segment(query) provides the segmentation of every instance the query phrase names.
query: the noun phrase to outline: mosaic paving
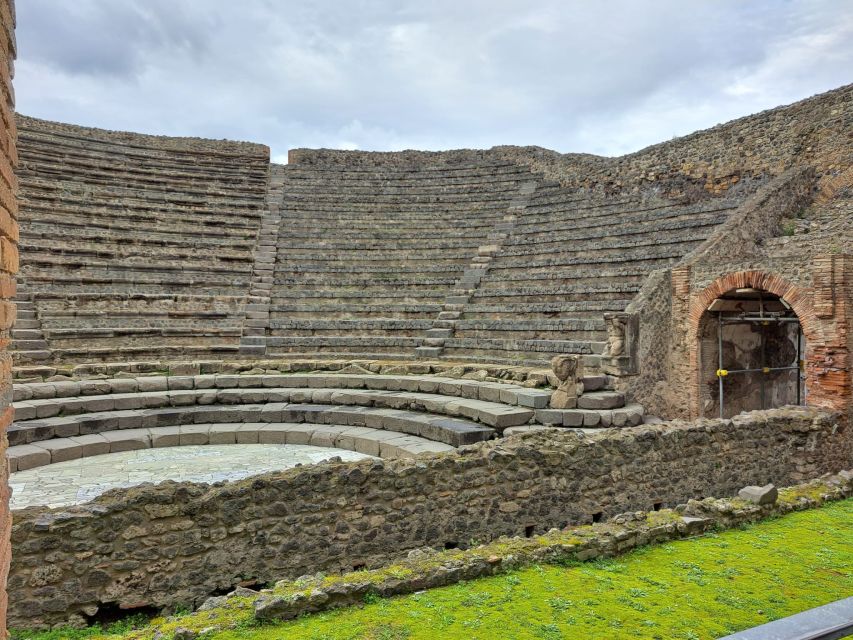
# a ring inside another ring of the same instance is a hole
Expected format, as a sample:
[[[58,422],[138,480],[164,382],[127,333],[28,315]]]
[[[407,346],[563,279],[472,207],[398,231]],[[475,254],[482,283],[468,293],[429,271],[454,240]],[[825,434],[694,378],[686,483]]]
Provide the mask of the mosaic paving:
[[[204,482],[233,481],[262,473],[294,467],[298,464],[314,464],[338,455],[345,461],[366,459],[372,457],[352,451],[303,445],[236,444],[222,445],[188,446],[138,450],[97,456],[53,464],[11,474],[10,483],[12,490],[11,509],[18,509],[35,505],[54,507],[67,506],[86,502],[112,488],[127,487],[146,482],[159,482],[167,480]]]

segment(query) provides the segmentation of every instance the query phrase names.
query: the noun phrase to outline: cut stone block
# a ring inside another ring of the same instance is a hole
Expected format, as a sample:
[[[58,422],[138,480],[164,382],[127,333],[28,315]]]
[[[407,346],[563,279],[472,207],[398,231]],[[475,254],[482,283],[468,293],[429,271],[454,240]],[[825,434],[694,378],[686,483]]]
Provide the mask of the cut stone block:
[[[612,391],[597,391],[599,392],[585,393],[578,398],[577,404],[578,408],[585,409],[611,409],[624,407],[625,403],[624,393]]]
[[[773,484],[769,484],[762,486],[747,486],[743,488],[738,492],[738,496],[742,499],[758,505],[765,505],[774,504],[778,498],[778,491]]]
[[[12,466],[18,471],[22,471],[38,467],[47,465],[51,463],[51,452],[39,446],[29,445],[20,445],[7,448],[7,456],[10,461],[10,466]]]

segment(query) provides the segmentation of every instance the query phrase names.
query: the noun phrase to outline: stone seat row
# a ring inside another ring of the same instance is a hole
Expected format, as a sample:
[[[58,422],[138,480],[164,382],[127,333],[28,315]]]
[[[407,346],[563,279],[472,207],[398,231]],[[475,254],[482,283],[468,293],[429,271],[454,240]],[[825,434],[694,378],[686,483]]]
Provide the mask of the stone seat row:
[[[250,216],[244,218],[231,216],[218,218],[208,213],[200,217],[197,210],[188,211],[186,217],[182,218],[178,212],[161,209],[135,213],[128,209],[119,210],[93,207],[74,209],[61,204],[46,204],[31,201],[23,203],[26,208],[28,221],[33,224],[49,225],[54,224],[68,229],[87,228],[161,234],[165,237],[170,234],[179,235],[192,231],[206,237],[231,237],[238,238],[251,237],[257,233],[259,222]]]
[[[719,224],[727,218],[731,209],[723,209],[692,214],[653,219],[646,221],[612,220],[604,225],[579,228],[566,225],[561,229],[551,225],[544,229],[517,229],[509,244],[530,246],[581,240],[582,241],[598,239],[614,236],[641,235],[650,233],[671,232],[692,228]]]
[[[13,389],[13,402],[30,400],[156,391],[256,388],[363,389],[430,393],[539,409],[546,406],[551,394],[551,390],[530,388],[508,383],[453,378],[437,375],[415,375],[332,373],[296,373],[292,374],[241,375],[213,374],[186,376],[147,376],[26,383],[16,383]],[[153,371],[163,368],[162,363],[151,363],[147,368]]]
[[[254,179],[267,170],[267,160],[261,153],[257,157],[214,154],[194,154],[180,153],[171,155],[143,153],[138,153],[138,148],[130,147],[106,146],[99,143],[92,145],[81,145],[61,138],[38,136],[27,130],[23,130],[18,138],[24,143],[29,161],[60,164],[67,162],[72,168],[83,167],[94,170],[113,171],[117,169],[144,176],[154,172],[178,178],[197,179],[200,171],[207,175],[229,179]]]
[[[150,230],[81,227],[76,224],[58,224],[36,221],[28,222],[27,239],[41,247],[46,241],[60,233],[65,241],[86,245],[94,243],[143,245],[167,248],[176,247],[217,251],[227,250],[247,252],[251,256],[256,238],[250,234],[230,236],[226,235],[204,234],[189,236],[181,232],[166,232]]]
[[[284,199],[280,206],[282,211],[287,217],[300,218],[315,216],[317,220],[357,221],[361,219],[369,219],[370,214],[383,214],[388,216],[390,220],[413,221],[423,221],[431,216],[442,219],[461,218],[469,217],[474,220],[481,216],[492,217],[504,213],[513,198],[490,200],[472,197],[469,201],[447,202],[419,202],[403,199],[386,202],[365,199],[361,201],[342,198],[333,201],[323,202],[312,200],[304,202]]]
[[[76,182],[90,186],[102,186],[113,187],[120,184],[123,189],[160,191],[172,191],[195,196],[207,195],[224,199],[239,198],[244,197],[246,189],[264,190],[266,185],[265,173],[256,172],[255,175],[231,176],[211,175],[210,172],[200,171],[194,176],[185,176],[166,173],[155,168],[146,173],[116,167],[111,170],[103,170],[96,166],[76,166],[73,161],[51,162],[43,160],[35,161],[32,157],[28,157],[29,166],[37,164],[38,175],[43,179],[53,177],[65,183]]]
[[[259,214],[263,199],[263,191],[261,187],[253,191],[248,189],[242,193],[233,194],[218,190],[213,185],[191,191],[184,191],[172,189],[144,189],[131,186],[124,186],[120,183],[91,183],[63,181],[60,177],[52,181],[41,175],[37,177],[30,175],[28,171],[21,170],[22,198],[38,200],[58,200],[71,204],[89,199],[95,204],[112,200],[127,202],[132,209],[134,206],[173,205],[186,208],[232,210],[250,211],[255,209]]]
[[[170,191],[147,191],[114,186],[97,186],[57,181],[46,181],[21,172],[21,204],[40,203],[45,205],[58,204],[83,211],[90,209],[97,210],[125,209],[132,213],[138,210],[164,211],[164,207],[174,208],[178,214],[193,212],[209,212],[222,218],[237,217],[262,217],[264,200],[262,193],[247,193],[240,197],[218,197],[212,193],[189,194]]]
[[[248,225],[239,219],[231,218],[220,220],[217,225],[201,224],[196,214],[182,223],[179,218],[168,214],[158,218],[148,215],[127,216],[121,217],[115,212],[107,210],[98,212],[91,209],[76,212],[70,209],[55,206],[39,207],[32,204],[28,206],[28,218],[30,227],[35,230],[43,226],[56,225],[69,230],[82,229],[103,230],[117,233],[150,234],[154,237],[180,236],[190,231],[199,236],[212,239],[240,241],[256,237],[258,226],[252,220]],[[206,215],[203,221],[209,221]]]
[[[288,287],[292,285],[305,285],[309,283],[313,286],[333,288],[340,287],[383,287],[387,288],[408,287],[451,288],[457,281],[463,270],[457,268],[453,265],[447,265],[445,272],[429,272],[423,273],[412,271],[400,274],[396,270],[385,272],[327,272],[308,271],[299,273],[280,271],[274,276],[274,285]]]
[[[476,399],[427,393],[368,389],[326,389],[283,387],[241,388],[227,389],[198,389],[118,393],[83,397],[34,399],[15,403],[17,424],[27,427],[36,425],[37,420],[57,416],[65,418],[76,415],[152,408],[221,405],[304,403],[372,407],[404,410],[466,418],[501,430],[508,426],[517,426],[528,422],[535,416],[532,409]]]
[[[22,471],[50,464],[111,453],[162,447],[241,444],[282,444],[309,445],[349,450],[382,458],[407,458],[425,454],[441,453],[454,450],[453,446],[420,437],[393,431],[363,427],[302,423],[224,423],[220,424],[195,424],[167,427],[141,428],[113,431],[61,438],[8,447],[7,454],[10,472]]]
[[[388,184],[377,186],[354,183],[343,185],[335,182],[315,181],[294,181],[288,177],[286,181],[287,186],[286,197],[297,200],[307,195],[318,196],[322,199],[361,198],[376,199],[380,201],[393,198],[397,198],[407,201],[432,201],[437,198],[441,201],[452,201],[456,199],[468,199],[478,194],[490,199],[504,199],[514,197],[524,178],[500,181],[486,180],[461,184],[457,183],[411,184],[400,185]]]
[[[107,215],[118,220],[162,216],[165,222],[181,222],[208,218],[220,220],[224,223],[258,219],[264,215],[264,201],[260,194],[248,194],[242,198],[191,198],[181,194],[137,191],[132,193],[123,188],[94,188],[77,183],[66,184],[55,182],[45,182],[27,175],[22,183],[27,189],[20,191],[20,201],[28,207],[60,207],[72,213],[91,211],[98,214]]]
[[[176,259],[196,259],[201,265],[202,257],[198,253],[199,249],[204,248],[202,244],[195,246],[188,242],[184,248],[171,247],[155,243],[134,243],[120,242],[110,243],[94,241],[78,244],[70,239],[57,248],[56,243],[40,242],[26,236],[21,238],[19,245],[21,250],[29,253],[42,252],[63,256],[72,256],[79,255],[96,256],[102,259],[127,260],[133,258],[142,260],[157,256]],[[215,254],[206,257],[210,260],[226,263],[231,262],[253,262],[253,257],[250,251],[237,251],[232,249],[218,248]]]
[[[437,315],[444,307],[440,302],[402,302],[382,304],[349,302],[344,305],[333,302],[329,304],[277,302],[270,307],[271,318],[275,318],[277,314],[287,314],[283,317],[302,318],[315,318],[319,315],[326,317],[335,312],[337,319],[358,318],[397,319],[406,318],[418,318]]]
[[[481,337],[473,338],[459,338],[454,337],[446,339],[446,346],[448,350],[457,349],[473,349],[525,353],[541,353],[546,354],[545,360],[550,359],[550,355],[567,354],[596,355],[601,353],[605,346],[604,342],[572,340],[536,339],[532,340],[510,339],[493,339]]]
[[[290,234],[283,238],[279,238],[276,244],[279,252],[286,251],[287,257],[298,256],[303,251],[315,252],[318,248],[353,253],[355,258],[361,252],[387,251],[391,254],[403,251],[410,251],[414,248],[424,249],[424,237],[411,231],[401,233],[395,238],[379,238],[367,235],[321,241],[316,238],[294,237]],[[439,257],[441,251],[452,252],[470,257],[472,250],[476,251],[488,231],[484,229],[484,234],[430,238],[429,249]]]
[[[302,263],[295,264],[292,273],[301,275],[310,273],[319,274],[327,273],[334,274],[338,277],[342,274],[384,274],[383,277],[394,274],[432,274],[439,273],[444,274],[461,272],[461,265],[452,262],[430,263],[398,263],[390,268],[386,265],[377,264],[373,262],[362,264],[352,264],[348,265],[339,261],[324,261],[326,262]],[[285,272],[284,277],[289,276]],[[283,259],[280,255],[279,260]]]
[[[73,270],[58,273],[54,270],[45,270],[34,268],[27,270],[27,281],[34,292],[40,288],[34,284],[39,281],[48,283],[53,282],[55,286],[63,288],[66,292],[70,291],[69,287],[91,284],[97,284],[106,288],[98,290],[116,294],[121,290],[116,287],[155,287],[147,293],[168,293],[170,288],[191,287],[195,292],[210,295],[215,294],[207,289],[217,288],[222,289],[218,295],[231,295],[236,287],[241,293],[248,287],[251,281],[250,274],[243,271],[231,272],[193,273],[185,271],[173,271],[167,272],[147,271],[137,272],[105,268],[101,269]]]
[[[266,170],[268,159],[266,149],[259,144],[247,152],[222,149],[217,150],[196,148],[176,149],[166,149],[158,145],[150,146],[130,144],[124,141],[97,139],[87,136],[67,136],[38,131],[36,127],[19,125],[18,136],[21,147],[25,149],[28,157],[61,160],[66,158],[81,163],[89,162],[101,166],[129,165],[138,169],[157,168],[162,171],[191,172],[198,169],[219,170],[238,175],[254,169]]]
[[[519,270],[544,268],[551,269],[558,267],[590,266],[595,264],[610,265],[615,264],[621,266],[625,263],[635,264],[650,263],[656,263],[663,259],[678,260],[703,241],[700,237],[695,240],[665,244],[661,246],[650,244],[622,249],[618,252],[605,255],[600,251],[593,251],[585,255],[581,252],[577,255],[564,255],[557,253],[535,255],[531,257],[523,256],[497,256],[497,260],[490,267],[489,276],[501,269],[508,269]]]
[[[385,318],[333,319],[303,319],[287,317],[282,318],[271,317],[268,327],[273,334],[277,331],[291,331],[309,332],[305,335],[338,335],[342,332],[357,331],[362,335],[386,335],[390,332],[400,335],[420,335],[434,327],[432,318],[407,319]]]
[[[606,283],[592,285],[583,283],[557,284],[546,286],[539,282],[532,286],[522,286],[526,283],[508,285],[507,281],[500,281],[500,286],[489,286],[476,290],[475,298],[501,299],[499,298],[533,297],[540,301],[546,301],[554,297],[564,301],[591,299],[615,299],[630,298],[640,289],[640,283],[636,282],[609,279]],[[495,285],[499,283],[489,283]]]
[[[644,198],[618,199],[603,201],[574,201],[562,203],[558,200],[546,203],[532,202],[526,207],[518,223],[521,229],[527,227],[548,229],[563,224],[568,220],[581,218],[592,225],[603,225],[624,220],[643,221],[684,217],[717,211],[724,212],[738,207],[749,193],[739,192],[719,198],[692,202],[685,199]]]
[[[500,319],[510,314],[522,321],[527,316],[542,316],[546,319],[557,320],[562,320],[588,318],[595,318],[605,312],[622,311],[630,303],[630,299],[625,299],[586,300],[574,301],[526,302],[482,303],[475,302],[464,306],[462,320],[468,320],[480,315],[494,319]],[[571,314],[571,317],[561,318],[558,314]]]
[[[165,274],[165,278],[172,275],[185,274],[189,276],[196,274],[215,275],[221,273],[237,276],[250,273],[247,263],[241,262],[222,264],[212,264],[200,262],[150,264],[140,263],[127,264],[93,260],[88,260],[84,265],[80,265],[80,261],[67,256],[63,257],[44,255],[42,256],[34,256],[31,262],[47,269],[51,267],[64,268],[75,268],[101,270],[139,274]],[[51,291],[44,291],[44,295],[50,297]]]
[[[281,165],[286,179],[296,184],[302,183],[308,185],[320,183],[347,186],[362,186],[369,187],[377,191],[389,186],[396,187],[416,187],[451,186],[512,181],[528,179],[531,174],[528,170],[517,167],[500,167],[492,168],[484,167],[479,170],[455,171],[396,172],[390,171],[360,172],[332,169],[310,168],[295,164]]]
[[[605,268],[595,265],[557,272],[545,270],[533,271],[529,273],[521,273],[506,269],[501,269],[489,274],[489,278],[481,282],[480,288],[489,288],[511,286],[541,286],[543,281],[559,286],[571,284],[583,284],[596,285],[602,282],[642,282],[648,277],[649,271],[659,267],[645,261],[641,263],[631,263],[610,265]],[[661,268],[669,264],[668,260],[660,263]]]
[[[157,136],[133,135],[129,139],[124,133],[62,125],[62,131],[56,130],[50,122],[18,115],[17,120],[18,138],[24,142],[27,148],[38,148],[39,144],[48,149],[60,149],[67,148],[69,152],[103,153],[113,157],[118,153],[130,159],[137,158],[141,163],[149,160],[161,163],[171,161],[181,164],[223,164],[234,167],[252,164],[266,165],[268,161],[268,150],[262,145],[251,143],[240,143],[194,139],[173,139]]]
[[[384,251],[380,248],[357,248],[337,251],[333,248],[326,248],[320,242],[315,246],[307,246],[303,248],[281,248],[284,254],[280,253],[277,258],[278,267],[286,260],[294,262],[307,261],[315,261],[346,262],[352,260],[370,263],[392,263],[402,261],[457,261],[467,265],[476,249],[476,245],[472,247],[450,247],[424,248],[414,253],[411,247],[395,248],[389,248]],[[176,254],[182,253],[175,250]]]
[[[112,362],[118,360],[136,360],[148,358],[201,359],[221,359],[225,357],[236,357],[239,351],[239,345],[236,341],[226,344],[178,345],[160,344],[156,342],[138,346],[126,346],[100,347],[96,345],[83,347],[51,349],[49,358],[58,362],[66,361],[71,362]],[[29,363],[29,359],[13,352],[13,363],[17,365]]]
[[[479,220],[469,228],[458,226],[444,228],[436,225],[415,231],[404,225],[372,227],[354,228],[348,230],[348,237],[354,242],[364,240],[375,242],[390,242],[403,241],[408,243],[418,239],[434,241],[448,241],[469,242],[471,238],[481,238],[489,234],[497,220]],[[316,227],[310,226],[306,223],[299,227],[290,226],[291,221],[296,224],[295,220],[288,220],[288,232],[286,237],[281,238],[281,242],[297,242],[302,243],[315,241],[317,236]],[[337,238],[330,238],[329,241],[338,242]]]
[[[320,163],[307,162],[301,159],[295,162],[283,165],[288,173],[310,177],[326,175],[348,177],[359,181],[374,179],[379,180],[397,178],[427,179],[433,177],[476,175],[498,175],[504,173],[529,173],[527,169],[512,162],[481,160],[460,164],[430,164],[426,162],[407,165],[376,164],[372,166],[359,166],[349,163],[338,163],[324,160]]]
[[[665,233],[661,230],[657,232],[644,232],[636,234],[623,234],[616,232],[609,236],[604,236],[599,240],[582,241],[563,243],[544,243],[537,245],[515,245],[504,247],[502,253],[498,256],[498,260],[508,260],[532,257],[543,261],[552,256],[559,256],[569,258],[573,256],[588,256],[592,258],[617,252],[625,252],[629,250],[643,250],[647,247],[655,248],[663,248],[701,242],[709,235],[709,228],[716,225],[710,224],[697,227],[689,227]]]
[[[110,411],[40,419],[15,424],[10,446],[48,442],[53,439],[113,431],[179,426],[194,424],[253,423],[303,423],[375,428],[417,436],[456,447],[491,439],[496,434],[492,428],[469,420],[394,409],[325,404],[271,403],[264,404],[188,406]]]

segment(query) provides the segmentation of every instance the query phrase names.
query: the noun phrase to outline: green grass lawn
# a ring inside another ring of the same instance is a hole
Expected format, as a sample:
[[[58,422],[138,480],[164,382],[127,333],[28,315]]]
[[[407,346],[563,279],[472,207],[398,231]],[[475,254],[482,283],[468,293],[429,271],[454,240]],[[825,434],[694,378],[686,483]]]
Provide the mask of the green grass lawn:
[[[364,606],[323,613],[272,626],[253,626],[247,621],[239,628],[206,636],[222,640],[455,639],[637,639],[689,640],[713,638],[779,618],[853,594],[853,498],[740,529],[638,550],[619,558],[567,566],[540,566],[413,595],[368,601]],[[70,636],[55,633],[27,636],[41,639],[69,637],[105,637],[91,630]]]

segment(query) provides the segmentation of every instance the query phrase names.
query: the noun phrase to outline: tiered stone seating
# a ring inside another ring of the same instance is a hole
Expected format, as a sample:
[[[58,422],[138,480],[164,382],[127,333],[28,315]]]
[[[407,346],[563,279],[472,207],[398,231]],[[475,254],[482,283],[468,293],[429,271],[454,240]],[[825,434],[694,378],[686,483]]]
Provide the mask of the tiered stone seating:
[[[621,394],[607,390],[604,375],[584,378],[585,391],[574,410],[548,409],[552,391],[504,383],[426,375],[317,373],[159,376],[72,380],[16,384],[14,390],[15,421],[7,430],[12,471],[83,457],[140,448],[205,444],[250,443],[309,444],[350,449],[387,458],[439,452],[493,438],[514,430],[555,426],[579,429],[635,426],[643,420],[643,407],[625,404]]]
[[[528,171],[512,164],[483,161],[477,164],[426,164],[415,166],[376,163],[365,167],[342,164],[302,165],[298,163],[286,166],[274,285],[271,295],[268,335],[256,337],[256,344],[266,344],[266,355],[281,356],[412,357],[479,247],[486,244],[522,185],[532,178]]]
[[[673,264],[702,242],[743,199],[737,195],[688,203],[664,199],[652,194],[594,197],[567,191],[554,184],[541,184],[527,205],[518,215],[512,234],[506,238],[468,302],[460,307],[449,322],[455,332],[445,341],[443,358],[531,364],[546,363],[554,354],[569,353],[586,354],[589,366],[595,367],[606,340],[603,313],[624,311],[651,271]]]
[[[81,128],[19,116],[21,276],[37,312],[52,358],[69,361],[119,360],[137,357],[190,355],[207,356],[237,351],[253,267],[253,253],[264,206],[268,166],[268,149],[260,145],[147,136]],[[32,361],[25,348],[16,356],[19,362]]]
[[[491,438],[508,427],[528,424],[538,409],[547,405],[551,392],[512,385],[429,376],[351,375],[298,374],[294,375],[231,375],[157,376],[20,384],[15,387],[16,422],[9,428],[9,459],[13,471],[87,456],[144,448],[193,444],[260,443],[309,444],[350,449],[384,457],[410,456],[444,451]]]

